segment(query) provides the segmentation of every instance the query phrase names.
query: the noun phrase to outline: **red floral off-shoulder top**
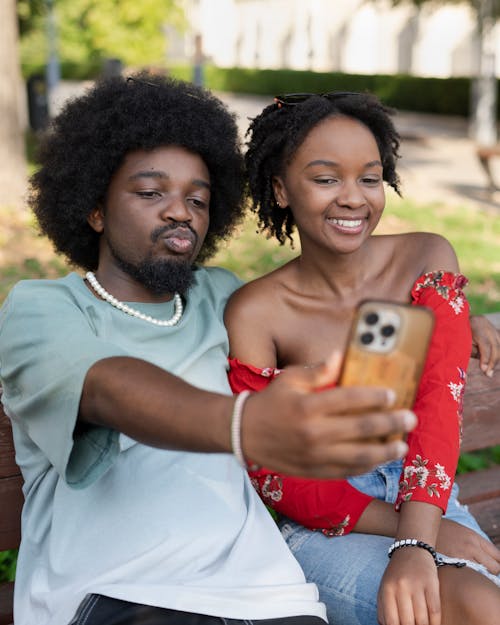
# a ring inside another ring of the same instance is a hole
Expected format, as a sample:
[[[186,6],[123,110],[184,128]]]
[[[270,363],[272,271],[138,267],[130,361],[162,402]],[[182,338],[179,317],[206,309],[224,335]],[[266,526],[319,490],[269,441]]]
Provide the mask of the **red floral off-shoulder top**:
[[[445,512],[458,461],[463,399],[467,367],[471,351],[471,336],[468,303],[462,291],[468,280],[463,275],[440,271],[425,273],[415,281],[411,292],[412,304],[431,308],[435,315],[435,325],[425,366],[413,410],[418,415],[418,424],[408,437],[409,452],[404,460],[396,508],[403,502],[411,500],[435,504]],[[264,502],[278,512],[311,529],[317,529],[329,536],[347,534],[352,530],[364,510],[373,498],[357,490],[347,480],[318,480],[290,477],[261,468],[249,473],[252,482]],[[233,392],[262,390],[281,371],[273,368],[258,368],[229,358],[229,379]]]

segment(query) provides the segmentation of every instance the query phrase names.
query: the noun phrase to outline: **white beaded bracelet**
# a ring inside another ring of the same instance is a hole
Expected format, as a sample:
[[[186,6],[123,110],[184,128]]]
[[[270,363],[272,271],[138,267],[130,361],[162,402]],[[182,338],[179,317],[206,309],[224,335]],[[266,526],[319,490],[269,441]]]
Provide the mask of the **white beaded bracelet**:
[[[234,403],[231,424],[231,438],[232,452],[241,466],[246,469],[248,467],[244,457],[241,445],[241,422],[244,404],[251,393],[247,389],[238,394]]]

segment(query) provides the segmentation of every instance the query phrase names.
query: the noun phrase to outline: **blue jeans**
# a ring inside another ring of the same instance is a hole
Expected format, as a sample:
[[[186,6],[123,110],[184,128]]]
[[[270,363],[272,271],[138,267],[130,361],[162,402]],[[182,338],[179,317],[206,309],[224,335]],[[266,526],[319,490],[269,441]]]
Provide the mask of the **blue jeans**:
[[[353,533],[337,537],[329,538],[318,531],[312,531],[285,518],[280,521],[280,529],[289,547],[302,567],[308,581],[317,584],[321,600],[326,604],[329,625],[377,625],[377,595],[380,583],[388,561],[387,552],[394,539],[383,536]],[[350,478],[349,482],[358,490],[382,500],[392,503],[396,500],[400,473],[402,465],[401,461],[394,461],[381,466],[367,474]],[[487,538],[468,510],[457,501],[458,486],[454,484],[445,517],[472,529]]]

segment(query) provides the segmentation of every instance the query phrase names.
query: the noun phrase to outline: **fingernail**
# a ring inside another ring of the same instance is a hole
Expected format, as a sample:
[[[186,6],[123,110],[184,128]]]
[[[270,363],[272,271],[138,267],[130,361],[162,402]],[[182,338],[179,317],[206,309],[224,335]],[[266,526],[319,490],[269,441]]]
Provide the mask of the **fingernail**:
[[[489,370],[488,370],[486,374],[488,376],[486,377],[492,378],[494,373],[495,372],[491,369]]]
[[[484,363],[485,364],[481,364],[480,367],[483,372],[486,372],[488,368],[488,365]]]
[[[404,411],[403,415],[404,417],[404,426],[407,431],[411,430],[416,426],[417,422],[417,418],[415,414],[411,411]]]
[[[394,446],[395,452],[398,457],[404,457],[408,451],[408,446],[405,442],[401,441],[396,441]]]
[[[388,406],[392,406],[395,402],[396,398],[396,394],[394,390],[392,389],[386,389],[386,398],[387,404]]]

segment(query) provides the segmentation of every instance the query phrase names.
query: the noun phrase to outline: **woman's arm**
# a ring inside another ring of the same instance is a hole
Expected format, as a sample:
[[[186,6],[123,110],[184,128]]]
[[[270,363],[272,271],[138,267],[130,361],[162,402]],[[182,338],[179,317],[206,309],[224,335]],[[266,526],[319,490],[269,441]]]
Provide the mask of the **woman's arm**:
[[[414,539],[435,548],[438,540],[442,514],[446,509],[458,460],[461,413],[466,370],[471,351],[471,341],[468,304],[461,289],[467,282],[458,272],[458,263],[453,248],[443,237],[428,235],[423,253],[426,260],[425,273],[417,279],[412,290],[413,304],[431,308],[435,316],[435,325],[414,408],[419,418],[419,423],[408,439],[409,451],[405,459],[397,503],[399,514],[395,539]],[[436,562],[428,550],[414,545],[396,550],[390,559],[380,585],[378,601],[378,614],[381,623],[418,622],[429,614],[429,623],[440,623],[440,593]]]
[[[435,316],[435,326],[414,407],[419,419],[418,425],[408,438],[409,452],[405,459],[397,503],[398,507],[405,501],[419,501],[432,504],[445,511],[456,469],[459,453],[459,444],[466,374],[471,348],[471,339],[468,304],[462,289],[467,280],[459,274],[442,271],[435,271],[424,274],[416,281],[412,290],[413,304],[432,308]]]

